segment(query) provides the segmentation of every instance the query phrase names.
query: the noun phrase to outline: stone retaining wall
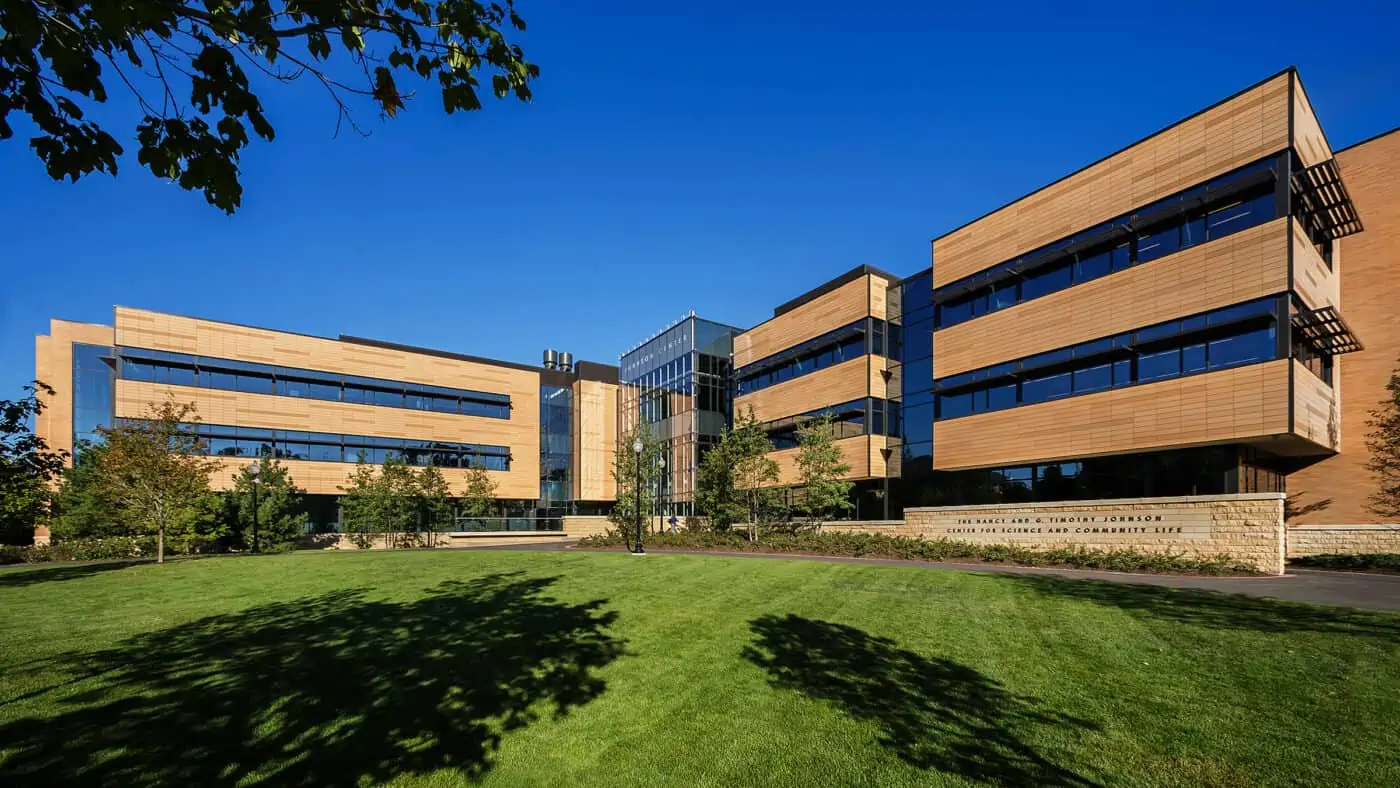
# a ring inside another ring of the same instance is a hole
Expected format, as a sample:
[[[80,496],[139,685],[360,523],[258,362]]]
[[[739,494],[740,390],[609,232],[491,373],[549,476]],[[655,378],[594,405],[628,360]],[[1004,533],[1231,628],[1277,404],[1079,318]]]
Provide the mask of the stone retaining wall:
[[[435,534],[435,547],[445,548],[490,545],[513,545],[565,540],[565,533],[560,531],[503,531],[499,532],[452,532]],[[360,549],[349,535],[338,533],[305,535],[298,542],[298,549],[351,550]],[[368,549],[381,550],[390,548],[388,537],[383,534],[373,534]],[[429,547],[424,537],[416,546]]]
[[[1351,525],[1290,525],[1287,529],[1287,558],[1295,558],[1318,555],[1341,554],[1355,554],[1400,553],[1400,524],[1355,524]]]
[[[1124,499],[957,507],[906,508],[904,524],[865,529],[869,532],[980,543],[1006,543],[1038,548],[1080,547],[1105,550],[1128,549],[1143,552],[1170,553],[1195,558],[1212,558],[1223,554],[1270,574],[1283,573],[1285,554],[1282,493]]]

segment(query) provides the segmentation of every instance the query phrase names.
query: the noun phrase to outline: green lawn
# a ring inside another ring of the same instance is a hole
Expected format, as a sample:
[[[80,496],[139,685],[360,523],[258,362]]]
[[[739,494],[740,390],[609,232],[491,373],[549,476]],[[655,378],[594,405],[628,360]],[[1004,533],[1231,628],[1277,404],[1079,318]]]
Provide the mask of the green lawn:
[[[871,785],[955,784],[1244,786],[1254,784],[1398,785],[1400,773],[1400,617],[1145,587],[910,568],[740,558],[589,553],[435,551],[202,559],[157,566],[50,566],[0,572],[0,785],[459,785]]]

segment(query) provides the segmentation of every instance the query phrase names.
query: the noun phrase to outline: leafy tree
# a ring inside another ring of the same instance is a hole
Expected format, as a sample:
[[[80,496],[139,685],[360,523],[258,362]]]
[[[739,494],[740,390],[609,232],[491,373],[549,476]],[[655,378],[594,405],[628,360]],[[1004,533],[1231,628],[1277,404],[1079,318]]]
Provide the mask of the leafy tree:
[[[609,519],[623,534],[635,535],[639,506],[643,518],[651,515],[656,510],[656,489],[663,472],[659,464],[664,446],[660,437],[648,425],[640,425],[621,437],[616,454],[613,472],[617,491],[617,500]],[[639,456],[634,449],[634,443],[639,437],[642,442],[642,451]],[[641,491],[637,490],[638,461],[641,465]]]
[[[44,404],[39,394],[52,395],[54,390],[38,380],[22,389],[27,393],[22,399],[0,401],[0,543],[26,545],[32,543],[35,529],[49,517],[53,500],[51,483],[63,470],[68,454],[50,449],[44,439],[34,433],[30,425],[31,419],[43,412]],[[0,33],[0,52],[4,49],[7,33]],[[0,15],[0,32],[6,29],[4,18]]]
[[[106,443],[85,442],[79,444],[74,465],[64,471],[57,494],[51,531],[54,540],[67,540],[87,538],[102,538],[135,535],[139,530],[124,517],[125,513],[113,499],[111,487],[103,480],[101,470],[107,450]]]
[[[1371,431],[1367,439],[1369,454],[1368,469],[1376,476],[1377,488],[1369,498],[1368,507],[1374,514],[1387,519],[1400,519],[1400,368],[1391,375],[1386,388],[1390,395],[1372,411],[1369,423]]]
[[[350,472],[346,485],[339,487],[344,494],[341,499],[342,527],[357,547],[364,550],[372,547],[375,534],[382,519],[382,485],[379,485],[375,467],[367,462],[365,454],[361,451],[354,469]]]
[[[418,521],[425,536],[424,544],[429,547],[436,547],[436,534],[448,530],[452,522],[452,503],[449,486],[440,470],[432,465],[421,469],[417,472],[416,479]]]
[[[840,478],[851,471],[851,466],[845,462],[835,441],[833,423],[830,414],[802,423],[798,429],[799,448],[797,462],[802,491],[800,508],[810,524],[815,526],[832,516],[852,509],[851,492],[855,485]]]
[[[144,531],[157,535],[157,563],[163,562],[167,532],[175,528],[185,530],[198,523],[202,497],[209,493],[209,476],[220,464],[202,456],[203,443],[187,425],[200,421],[194,405],[168,400],[158,405],[148,405],[144,418],[131,420],[117,427],[101,430],[107,445],[98,470],[105,484],[109,485],[112,497],[127,519]]]
[[[391,455],[383,462],[377,481],[381,488],[380,494],[383,531],[390,547],[407,547],[416,544],[419,527],[419,493],[417,477],[413,469],[400,457]]]
[[[254,89],[309,77],[327,91],[340,121],[356,126],[350,102],[364,102],[392,118],[412,95],[400,90],[395,77],[407,74],[437,84],[445,112],[480,110],[479,83],[489,73],[492,94],[530,100],[529,82],[540,73],[505,33],[526,28],[510,0],[328,0],[312,3],[283,0],[97,0],[70,4],[44,0],[0,0],[0,141],[14,135],[9,113],[28,118],[37,129],[29,144],[54,180],[101,172],[115,175],[123,145],[88,113],[108,100],[110,90],[129,94],[141,116],[135,130],[138,162],[157,176],[203,194],[210,203],[231,214],[241,203],[238,158],[253,134],[270,142],[275,132]],[[249,79],[247,65],[258,71]]]
[[[744,521],[748,512],[746,504],[736,487],[734,466],[731,459],[733,445],[729,438],[730,432],[727,427],[722,433],[720,442],[706,451],[701,459],[697,472],[696,483],[696,506],[698,511],[707,518],[711,529],[717,531],[729,531],[733,525]]]
[[[478,461],[472,464],[466,475],[464,492],[460,502],[460,513],[465,517],[474,519],[494,517],[499,510],[496,498],[497,484],[483,465]]]
[[[274,457],[267,456],[258,460],[259,470],[255,478],[251,464],[243,466],[233,478],[233,488],[230,495],[234,521],[237,525],[239,542],[247,549],[254,545],[254,499],[256,498],[257,541],[259,549],[287,549],[295,545],[305,523],[304,491],[297,487],[288,468]]]
[[[774,449],[773,445],[762,425],[755,419],[752,406],[745,413],[736,418],[734,428],[723,437],[729,445],[725,451],[733,467],[734,488],[741,494],[750,526],[752,538],[758,540],[764,527],[780,519],[782,515],[779,492],[774,487],[779,479],[779,469],[775,460],[768,456]]]

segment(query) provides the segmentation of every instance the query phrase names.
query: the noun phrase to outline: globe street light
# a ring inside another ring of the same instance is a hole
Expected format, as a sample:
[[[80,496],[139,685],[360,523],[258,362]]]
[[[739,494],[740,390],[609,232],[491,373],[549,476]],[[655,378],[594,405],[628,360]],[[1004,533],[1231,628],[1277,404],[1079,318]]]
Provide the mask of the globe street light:
[[[635,489],[636,507],[636,538],[635,549],[631,550],[634,554],[644,554],[642,531],[642,454],[644,447],[643,441],[638,436],[634,441],[632,447],[635,453],[637,476]]]
[[[250,466],[250,470],[252,482],[252,553],[259,553],[258,508],[258,489],[260,469],[258,461],[254,460]]]

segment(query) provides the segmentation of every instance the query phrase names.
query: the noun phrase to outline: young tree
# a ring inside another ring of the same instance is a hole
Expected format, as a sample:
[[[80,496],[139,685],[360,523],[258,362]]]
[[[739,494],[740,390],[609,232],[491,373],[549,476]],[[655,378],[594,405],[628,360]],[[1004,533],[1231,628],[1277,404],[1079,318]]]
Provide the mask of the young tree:
[[[357,547],[364,550],[372,547],[375,533],[380,527],[384,502],[375,467],[367,462],[362,451],[354,468],[350,473],[346,485],[339,487],[344,494],[341,499],[342,527]]]
[[[711,529],[717,531],[729,531],[734,524],[742,522],[747,515],[747,507],[735,484],[734,465],[731,458],[733,445],[729,438],[730,432],[727,427],[722,433],[720,442],[706,451],[700,461],[696,479],[696,506],[698,511],[707,518]]]
[[[775,487],[779,479],[779,469],[776,461],[767,455],[775,449],[764,428],[756,420],[751,406],[745,413],[736,418],[734,428],[724,438],[729,442],[728,457],[733,466],[734,487],[742,496],[751,530],[751,538],[757,540],[761,535],[764,526],[781,518],[780,496]]]
[[[416,544],[419,527],[419,498],[418,481],[414,470],[400,457],[391,454],[382,465],[377,481],[382,488],[381,492],[383,524],[387,542],[391,547],[407,547]]]
[[[617,500],[609,519],[622,533],[635,536],[639,507],[642,518],[649,518],[656,510],[656,490],[663,471],[659,464],[664,446],[660,437],[647,425],[640,425],[621,437],[617,449],[613,471],[617,492]],[[634,444],[639,439],[643,442],[640,455],[635,451]],[[641,487],[638,491],[638,465],[640,461]]]
[[[1368,468],[1376,477],[1377,488],[1369,498],[1368,507],[1374,514],[1387,519],[1400,519],[1400,368],[1392,374],[1387,385],[1388,397],[1380,402],[1377,408],[1372,411],[1369,426],[1371,431],[1367,438],[1369,454]]]
[[[353,102],[377,107],[382,117],[394,117],[412,95],[399,89],[395,75],[420,78],[439,88],[442,107],[448,113],[481,109],[480,81],[489,75],[492,95],[530,100],[530,82],[540,71],[505,34],[526,28],[510,0],[330,0],[312,3],[277,0],[137,0],[58,3],[47,0],[0,0],[0,135],[0,140],[11,138],[10,111],[38,128],[28,143],[53,179],[75,179],[95,171],[115,175],[123,146],[101,123],[124,113],[96,110],[114,88],[122,97],[129,93],[141,118],[136,125],[137,161],[158,177],[203,194],[208,202],[231,214],[240,204],[239,156],[254,134],[271,142],[275,132],[255,89],[311,77],[326,90],[337,113],[336,131],[343,120],[359,131],[352,115]],[[249,79],[247,65],[270,77]]]
[[[31,418],[39,415],[45,408],[39,394],[53,395],[53,389],[38,380],[22,389],[27,393],[22,399],[0,401],[0,543],[28,545],[32,543],[36,527],[46,521],[50,514],[53,498],[51,483],[64,469],[67,453],[50,450],[44,439],[35,434],[30,425]]]
[[[830,414],[801,423],[798,429],[799,449],[797,459],[802,490],[800,508],[810,526],[816,526],[835,513],[842,513],[854,508],[850,498],[853,483],[840,479],[851,471],[851,466],[843,460],[839,447],[835,446],[834,427]]]
[[[113,428],[101,430],[108,448],[102,458],[99,473],[110,488],[112,497],[129,520],[145,531],[157,535],[157,563],[163,563],[167,532],[174,527],[190,523],[194,512],[198,512],[199,498],[209,492],[209,477],[219,466],[218,461],[202,457],[203,443],[189,426],[199,421],[194,404],[168,400],[157,405],[147,405],[145,418],[132,420]]]
[[[449,530],[452,520],[452,503],[448,483],[439,469],[431,465],[420,469],[416,476],[418,520],[426,537],[425,542],[426,547],[436,547],[436,533]]]
[[[464,491],[459,505],[462,516],[473,519],[495,517],[499,510],[496,494],[497,484],[483,465],[476,460],[467,472]]]
[[[239,542],[250,550],[254,544],[254,527],[256,523],[258,549],[286,549],[294,545],[306,521],[303,495],[304,491],[297,487],[288,468],[274,457],[266,456],[258,460],[259,469],[255,477],[251,464],[243,466],[234,477],[231,498],[234,520],[237,525]],[[256,499],[256,522],[254,518],[254,503]]]

